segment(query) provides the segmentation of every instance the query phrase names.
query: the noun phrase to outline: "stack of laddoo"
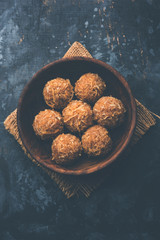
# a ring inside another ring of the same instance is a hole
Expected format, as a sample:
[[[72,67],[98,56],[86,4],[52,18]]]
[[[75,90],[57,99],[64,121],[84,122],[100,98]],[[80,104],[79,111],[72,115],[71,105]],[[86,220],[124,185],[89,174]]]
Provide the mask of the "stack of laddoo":
[[[45,102],[50,108],[39,112],[35,117],[33,123],[33,128],[36,135],[43,140],[54,139],[51,145],[52,155],[52,159],[55,163],[64,165],[73,163],[81,156],[82,151],[89,156],[98,156],[107,154],[112,148],[112,142],[109,130],[118,126],[124,121],[126,110],[121,100],[111,96],[103,96],[107,87],[103,79],[98,74],[92,73],[84,73],[76,82],[74,88],[71,84],[70,80],[58,77],[47,82],[43,90],[43,95]]]

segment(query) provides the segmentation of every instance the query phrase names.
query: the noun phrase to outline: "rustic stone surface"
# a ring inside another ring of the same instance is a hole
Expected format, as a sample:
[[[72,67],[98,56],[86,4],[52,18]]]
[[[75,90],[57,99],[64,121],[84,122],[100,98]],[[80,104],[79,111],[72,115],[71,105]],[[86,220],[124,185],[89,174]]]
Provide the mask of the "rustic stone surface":
[[[130,240],[135,239],[156,240],[160,238],[159,224],[160,206],[160,196],[159,192],[160,178],[160,149],[159,145],[160,133],[160,125],[158,121],[156,126],[150,130],[134,149],[129,158],[119,165],[105,183],[87,199],[85,197],[75,198],[67,200],[48,175],[34,165],[24,154],[17,142],[4,129],[3,122],[10,112],[16,108],[21,91],[26,83],[39,68],[52,61],[61,58],[74,41],[80,41],[90,52],[92,56],[108,63],[117,69],[126,79],[130,85],[134,96],[152,111],[159,114],[160,100],[159,96],[160,88],[159,80],[160,76],[160,65],[159,56],[160,52],[159,43],[160,20],[159,15],[160,4],[158,0],[145,0],[139,1],[133,0],[109,1],[105,0],[73,1],[54,0],[34,1],[6,0],[1,3],[0,40],[0,65],[1,69],[0,86],[0,127],[1,131],[0,148],[0,239],[4,240],[33,239],[68,239],[101,240],[105,239],[114,240]]]

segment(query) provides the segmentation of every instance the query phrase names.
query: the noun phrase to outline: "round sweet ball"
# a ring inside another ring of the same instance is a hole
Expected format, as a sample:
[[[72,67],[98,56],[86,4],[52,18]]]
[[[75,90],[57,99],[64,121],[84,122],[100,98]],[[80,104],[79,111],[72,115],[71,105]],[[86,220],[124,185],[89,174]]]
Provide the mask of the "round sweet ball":
[[[64,123],[68,129],[72,132],[81,132],[85,130],[90,126],[92,125],[92,110],[90,106],[86,103],[81,101],[76,100],[72,100],[62,112],[63,118]]]
[[[63,132],[63,122],[62,117],[60,113],[53,110],[46,109],[46,110],[38,112],[40,113],[36,115],[33,122],[33,128],[35,132],[35,134],[41,138],[43,140],[56,137],[59,134]]]
[[[79,80],[75,83],[75,94],[77,97],[79,99],[83,101],[90,102],[88,103],[93,103],[97,101],[103,94],[104,91],[106,87],[106,85],[102,79],[98,74],[91,73],[87,73],[83,75],[82,75]]]
[[[123,104],[119,99],[109,96],[104,96],[97,101],[94,106],[93,109],[94,120],[97,121],[99,125],[105,126],[108,128],[113,128],[120,125],[124,120],[125,116],[126,110]]]
[[[73,86],[71,84],[69,79],[57,78],[47,82],[43,90],[43,94],[46,104],[52,108],[57,109],[62,109],[67,106],[68,102],[69,102],[72,100],[74,92],[73,90]]]
[[[112,146],[112,141],[109,135],[107,130],[103,127],[99,125],[94,125],[87,130],[82,137],[82,146],[84,150],[84,152],[88,154],[90,156],[97,156],[106,154],[111,150]]]
[[[54,139],[51,147],[52,153],[52,160],[56,162],[58,164],[65,164],[63,165],[69,164],[74,161],[80,156],[81,156],[82,148],[81,141],[75,136],[71,134],[61,134],[55,140]]]

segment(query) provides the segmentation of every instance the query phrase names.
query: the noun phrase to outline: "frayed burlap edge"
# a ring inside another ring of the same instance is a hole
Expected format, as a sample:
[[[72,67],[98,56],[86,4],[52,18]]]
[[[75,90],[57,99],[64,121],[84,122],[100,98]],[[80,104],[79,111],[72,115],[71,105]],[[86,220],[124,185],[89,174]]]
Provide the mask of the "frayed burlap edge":
[[[57,173],[52,171],[45,168],[41,165],[34,159],[32,159],[30,155],[27,152],[25,148],[22,143],[21,139],[19,135],[17,124],[17,109],[16,109],[8,116],[4,122],[5,129],[11,134],[13,135],[16,140],[20,145],[29,158],[38,166],[39,166],[47,172],[50,177],[54,180],[62,191],[66,196],[68,198],[69,198],[75,195],[80,195],[78,194],[83,193],[88,198],[91,193],[94,189],[95,189],[102,183],[105,178],[106,174],[102,174],[98,175],[98,172],[95,178],[95,175],[83,176],[79,177],[77,176],[69,176]],[[138,100],[136,100],[137,112],[137,120],[135,130],[130,143],[130,147],[137,143],[140,138],[148,131],[150,127],[155,125],[156,123],[155,119],[147,108],[142,105]],[[90,53],[87,51],[85,47],[78,42],[75,42],[69,49],[63,57],[77,56],[92,57]],[[97,178],[98,176],[98,180],[97,182]]]
[[[88,57],[92,58],[91,54],[90,54],[84,46],[80,43],[76,41],[76,43],[75,41],[66,53],[63,58],[68,57],[73,57],[71,56],[75,57],[77,56],[84,57]]]

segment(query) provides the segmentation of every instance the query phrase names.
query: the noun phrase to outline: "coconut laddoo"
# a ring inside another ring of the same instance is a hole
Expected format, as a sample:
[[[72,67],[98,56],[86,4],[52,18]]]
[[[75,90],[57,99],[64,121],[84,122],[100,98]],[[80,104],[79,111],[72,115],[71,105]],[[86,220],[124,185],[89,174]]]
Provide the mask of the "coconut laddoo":
[[[87,130],[82,137],[82,146],[84,150],[84,152],[91,156],[96,156],[103,155],[107,153],[111,150],[112,145],[112,141],[109,135],[107,130],[103,127],[99,125],[94,125]]]
[[[97,101],[103,94],[104,91],[106,87],[106,85],[102,79],[98,74],[91,73],[87,73],[83,75],[79,78],[79,79],[75,84],[75,94],[77,97],[79,99],[83,101],[90,102],[88,103],[93,103]]]
[[[119,99],[109,96],[104,96],[97,101],[94,106],[93,109],[94,120],[98,122],[99,125],[105,126],[109,128],[113,128],[120,125],[124,120],[126,110],[123,104]]]
[[[85,130],[90,126],[92,125],[92,110],[90,106],[86,103],[81,101],[76,100],[72,100],[62,112],[63,118],[64,123],[68,129],[72,132],[81,132]]]
[[[72,100],[74,92],[73,90],[73,86],[71,84],[69,79],[57,78],[56,78],[47,82],[43,90],[43,93],[44,99],[47,105],[51,107],[51,108],[60,109],[65,108],[69,101],[70,102]]]
[[[68,164],[74,161],[80,156],[81,156],[82,148],[81,141],[75,136],[71,134],[61,134],[55,140],[54,139],[51,147],[52,153],[52,160],[56,162],[58,164]]]
[[[33,122],[33,128],[35,132],[35,134],[41,138],[43,140],[55,137],[59,134],[62,133],[63,129],[63,123],[62,118],[60,113],[53,110],[46,109],[46,110],[38,112],[40,113],[36,115]]]

